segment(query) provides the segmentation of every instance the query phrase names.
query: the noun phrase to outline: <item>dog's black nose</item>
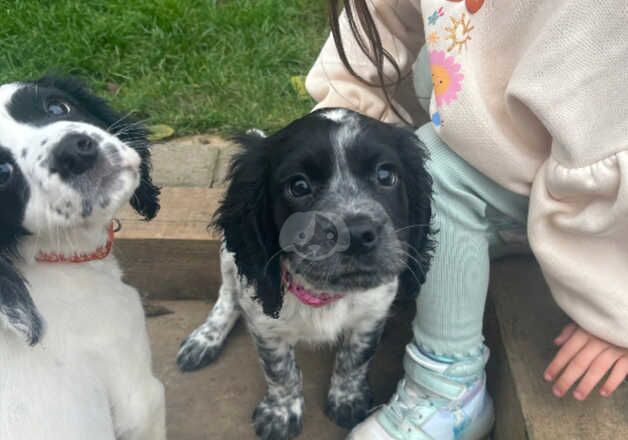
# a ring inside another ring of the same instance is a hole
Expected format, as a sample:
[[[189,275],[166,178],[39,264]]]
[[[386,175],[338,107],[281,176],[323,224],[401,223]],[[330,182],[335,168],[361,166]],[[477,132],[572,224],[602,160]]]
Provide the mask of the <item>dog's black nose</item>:
[[[381,226],[375,223],[374,220],[366,216],[357,216],[350,218],[344,219],[350,235],[350,245],[347,252],[351,254],[362,254],[367,253],[375,248],[378,243],[381,230]]]
[[[52,171],[57,172],[63,177],[67,177],[71,175],[79,175],[84,173],[95,166],[98,155],[98,148],[96,142],[87,135],[74,133],[67,135],[61,139],[53,151]]]

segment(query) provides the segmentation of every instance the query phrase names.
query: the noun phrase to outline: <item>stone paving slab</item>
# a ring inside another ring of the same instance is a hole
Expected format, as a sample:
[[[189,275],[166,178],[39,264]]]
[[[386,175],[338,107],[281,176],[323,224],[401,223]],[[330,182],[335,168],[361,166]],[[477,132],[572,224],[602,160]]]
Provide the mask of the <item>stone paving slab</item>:
[[[595,391],[585,402],[576,401],[570,394],[559,400],[551,394],[551,385],[543,380],[543,372],[557,351],[552,341],[569,319],[558,307],[554,301],[537,264],[532,257],[518,257],[499,261],[494,264],[490,290],[495,313],[489,313],[495,318],[501,341],[491,340],[489,330],[489,343],[494,349],[494,362],[498,368],[509,372],[508,377],[503,374],[493,375],[491,388],[496,401],[497,422],[495,438],[510,440],[605,440],[628,439],[628,384],[624,384],[611,398],[603,398]]]
[[[492,299],[487,314],[487,339],[493,353],[489,367],[489,388],[495,400],[497,419],[493,440],[607,440],[628,438],[628,388],[624,385],[610,400],[595,396],[582,403],[571,398],[557,399],[551,395],[551,386],[543,381],[542,372],[556,350],[551,341],[566,319],[553,302],[537,265],[529,258],[512,258],[495,263],[490,287]],[[197,372],[184,374],[178,371],[174,362],[180,341],[204,320],[211,306],[203,301],[157,301],[157,305],[165,307],[175,313],[148,319],[156,373],[165,384],[167,392],[169,440],[209,440],[254,439],[249,417],[265,390],[263,378],[254,349],[242,323],[237,325],[229,339],[222,355],[215,364]],[[300,347],[297,351],[297,359],[303,371],[306,407],[303,433],[299,440],[342,440],[347,433],[327,420],[322,412],[333,363],[333,351],[327,347],[318,348]],[[392,393],[401,374],[401,361],[405,345],[410,339],[410,324],[414,310],[414,302],[397,304],[371,368],[370,377],[377,403],[385,402]]]
[[[168,439],[173,440],[235,440],[255,438],[250,421],[251,414],[258,401],[264,396],[265,384],[255,350],[242,322],[238,323],[229,338],[222,354],[215,363],[199,371],[191,373],[182,373],[176,368],[175,357],[181,340],[205,319],[212,305],[201,301],[157,301],[157,305],[165,307],[175,313],[148,319],[148,328],[152,344],[154,371],[166,386]],[[347,431],[338,427],[324,416],[323,408],[333,363],[333,351],[328,347],[306,347],[298,347],[297,359],[302,370],[304,379],[305,408],[304,428],[299,440],[343,440]],[[414,308],[406,306],[397,309],[386,330],[372,366],[370,377],[377,404],[387,400],[394,390],[401,375],[401,360],[405,345],[410,338],[409,326]]]
[[[212,135],[198,135],[174,139],[170,141],[154,144],[152,148],[153,158],[153,180],[160,186],[183,187],[218,187],[224,185],[226,171],[231,155],[238,149],[233,143],[221,137]]]

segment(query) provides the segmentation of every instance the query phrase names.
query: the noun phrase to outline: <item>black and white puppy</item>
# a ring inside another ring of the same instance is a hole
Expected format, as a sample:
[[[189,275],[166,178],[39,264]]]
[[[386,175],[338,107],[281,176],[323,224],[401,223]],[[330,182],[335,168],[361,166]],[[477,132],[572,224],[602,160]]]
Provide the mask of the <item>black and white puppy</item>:
[[[130,200],[134,208],[147,219],[154,217],[158,209],[158,189],[151,182],[148,143],[143,129],[110,109],[104,101],[92,95],[75,80],[48,77],[37,81],[0,85],[0,438],[4,440],[47,439],[84,440],[145,439],[165,439],[164,386],[152,375],[150,350],[141,303],[137,291],[122,282],[120,268],[110,252],[112,241],[112,219],[117,210]]]
[[[423,146],[413,133],[343,109],[325,109],[307,115],[269,137],[251,136],[240,139],[244,149],[233,161],[230,185],[214,222],[224,232],[224,247],[221,257],[223,282],[217,302],[206,321],[183,342],[177,358],[178,365],[185,371],[201,368],[216,358],[236,320],[243,314],[258,351],[268,385],[267,393],[253,413],[254,430],[262,439],[289,439],[301,432],[303,404],[301,373],[295,361],[294,347],[297,342],[340,343],[326,406],[326,414],[341,426],[351,427],[365,418],[372,403],[372,396],[367,380],[367,369],[379,341],[389,309],[399,288],[416,293],[424,279],[432,246],[430,226],[431,180],[424,168],[426,156]]]

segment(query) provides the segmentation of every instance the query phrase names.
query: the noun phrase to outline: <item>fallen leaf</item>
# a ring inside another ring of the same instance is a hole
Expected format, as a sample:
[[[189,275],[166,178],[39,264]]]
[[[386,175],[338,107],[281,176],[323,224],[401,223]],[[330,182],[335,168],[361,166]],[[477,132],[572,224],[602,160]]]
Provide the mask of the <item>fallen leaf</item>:
[[[176,132],[173,128],[167,125],[163,124],[152,125],[147,127],[149,131],[148,139],[153,142],[165,139],[172,136]]]

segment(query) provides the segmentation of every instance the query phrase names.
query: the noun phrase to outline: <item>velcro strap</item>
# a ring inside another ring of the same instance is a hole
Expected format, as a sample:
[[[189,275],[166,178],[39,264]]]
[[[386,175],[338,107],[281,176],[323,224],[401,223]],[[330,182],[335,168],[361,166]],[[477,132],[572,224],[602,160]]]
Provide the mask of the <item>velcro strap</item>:
[[[403,360],[404,370],[413,382],[434,394],[449,400],[456,400],[462,397],[466,390],[466,386],[462,384],[447,378],[444,375],[433,372],[417,363],[406,353]]]

